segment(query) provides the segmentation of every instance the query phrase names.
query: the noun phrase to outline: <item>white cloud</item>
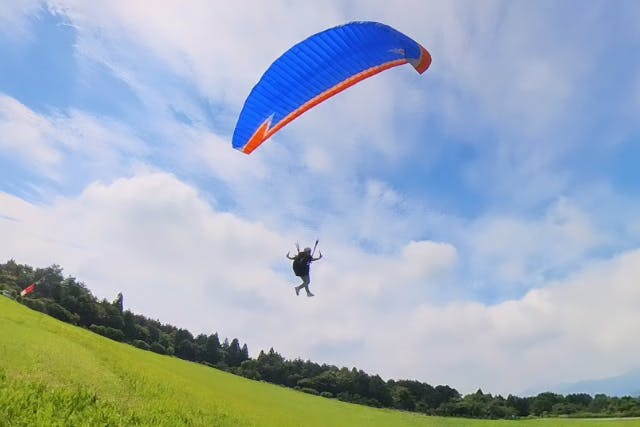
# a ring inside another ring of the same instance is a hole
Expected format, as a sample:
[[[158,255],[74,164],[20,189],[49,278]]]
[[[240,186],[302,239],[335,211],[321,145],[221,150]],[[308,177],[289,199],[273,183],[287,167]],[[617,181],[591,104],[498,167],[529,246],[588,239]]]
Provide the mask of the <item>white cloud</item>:
[[[307,164],[311,173],[329,173],[333,171],[334,167],[332,157],[330,153],[330,148],[325,148],[318,145],[311,145],[306,151],[304,156],[306,165]]]
[[[312,10],[304,5],[281,1],[265,4],[252,2],[245,7],[230,4],[195,1],[186,4],[170,1],[142,1],[134,3],[123,1],[90,4],[73,0],[55,0],[50,2],[57,11],[65,14],[78,29],[81,49],[103,49],[95,45],[105,43],[115,49],[117,44],[151,52],[177,74],[193,82],[202,92],[215,99],[228,100],[237,106],[263,70],[290,45],[315,31],[308,26],[310,22],[318,23],[317,30],[336,21],[335,9],[330,6]],[[98,28],[102,39],[97,39],[94,30]]]
[[[58,198],[49,206],[30,205],[9,195],[3,194],[2,215],[16,220],[3,222],[3,233],[12,244],[3,248],[3,257],[13,257],[40,265],[59,264],[81,279],[91,283],[91,288],[100,296],[111,296],[120,290],[124,291],[130,306],[152,315],[163,313],[167,320],[184,321],[182,311],[169,309],[172,299],[178,304],[198,303],[202,293],[215,293],[217,286],[223,292],[229,292],[228,285],[245,292],[256,287],[268,289],[275,276],[267,269],[274,260],[274,248],[283,246],[279,239],[259,224],[245,223],[229,214],[213,212],[194,190],[167,174],[151,173],[128,179],[120,179],[109,185],[93,184],[76,199]],[[247,262],[256,268],[242,268]]]
[[[0,7],[0,33],[15,42],[23,42],[30,39],[29,19],[35,14],[39,12],[42,5],[40,0],[17,0],[9,2],[4,2]]]
[[[0,95],[0,149],[13,152],[16,156],[28,161],[32,160],[36,165],[48,169],[59,164],[62,158],[61,154],[48,140],[48,135],[53,132],[53,126],[49,121],[35,113],[14,99],[5,95]]]
[[[559,381],[573,381],[584,378],[615,375],[636,367],[640,349],[637,341],[628,338],[640,332],[638,321],[640,317],[634,307],[640,300],[640,293],[633,279],[640,271],[640,252],[634,251],[592,266],[561,282],[547,283],[543,289],[533,290],[521,299],[490,306],[469,302],[459,302],[444,306],[426,305],[413,311],[408,318],[399,319],[395,325],[400,332],[393,344],[396,364],[385,370],[395,377],[414,377],[417,370],[434,383],[448,383],[459,387],[467,393],[481,387],[485,391],[504,393],[520,393],[530,385],[555,384]],[[387,363],[379,352],[384,350],[384,344],[379,342],[371,362],[380,369]]]
[[[563,166],[576,151],[584,150],[592,136],[584,114],[583,104],[593,93],[587,89],[602,77],[602,62],[608,61],[611,34],[607,30],[615,25],[615,19],[604,24],[604,5],[595,2],[585,3],[577,15],[571,5],[557,6],[551,9],[531,7],[525,3],[513,4],[501,1],[477,2],[407,2],[401,7],[386,2],[366,2],[366,13],[376,14],[421,41],[432,52],[433,64],[425,76],[427,89],[420,92],[424,100],[423,110],[434,120],[432,125],[444,130],[449,152],[460,148],[474,155],[461,165],[453,165],[465,179],[465,183],[479,193],[492,198],[491,202],[531,209],[565,191],[574,184],[571,179],[574,170]],[[621,116],[626,116],[625,105],[610,105]],[[627,128],[635,122],[630,118],[618,127]],[[627,23],[622,28],[635,28]]]
[[[479,219],[470,227],[468,240],[463,235],[462,239],[470,243],[470,252],[478,275],[498,281],[500,283],[525,284],[529,286],[548,277],[549,273],[557,274],[571,267],[575,262],[580,261],[592,250],[605,243],[606,239],[595,227],[589,214],[581,209],[569,199],[561,198],[550,206],[543,218],[537,219],[526,219],[508,216],[489,216]]]
[[[455,248],[448,244],[424,241],[418,242],[410,242],[403,250],[403,258],[406,264],[401,266],[402,270],[399,275],[415,279],[425,279],[451,269],[455,264],[457,256]]]
[[[270,171],[263,159],[256,157],[250,157],[240,151],[232,149],[229,140],[199,127],[167,122],[159,125],[168,141],[166,146],[156,147],[156,151],[161,151],[174,162],[177,167],[187,167],[204,172],[208,176],[212,176],[234,188],[245,186],[254,185],[258,182],[268,178]]]
[[[116,121],[97,117],[82,111],[72,109],[65,112],[55,112],[49,116],[38,114],[13,98],[0,93],[0,150],[14,156],[39,174],[57,181],[61,181],[70,177],[70,170],[86,168],[96,177],[101,172],[111,172],[122,169],[123,163],[127,164],[135,163],[135,156],[141,156],[145,151],[145,144],[133,135],[130,129]],[[69,161],[76,155],[75,162]]]

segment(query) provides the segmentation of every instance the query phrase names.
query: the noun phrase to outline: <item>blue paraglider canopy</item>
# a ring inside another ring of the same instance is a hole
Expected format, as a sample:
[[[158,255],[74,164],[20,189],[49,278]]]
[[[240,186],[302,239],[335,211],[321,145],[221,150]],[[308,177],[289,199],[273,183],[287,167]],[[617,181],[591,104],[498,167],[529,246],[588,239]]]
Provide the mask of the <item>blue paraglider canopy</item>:
[[[245,102],[234,131],[232,142],[234,148],[249,154],[286,125],[310,109],[342,91],[367,78],[393,67],[409,63],[420,73],[426,71],[431,62],[431,56],[425,48],[407,36],[387,25],[374,22],[354,22],[329,29],[314,35],[297,44],[287,51],[270,66],[252,90]]]

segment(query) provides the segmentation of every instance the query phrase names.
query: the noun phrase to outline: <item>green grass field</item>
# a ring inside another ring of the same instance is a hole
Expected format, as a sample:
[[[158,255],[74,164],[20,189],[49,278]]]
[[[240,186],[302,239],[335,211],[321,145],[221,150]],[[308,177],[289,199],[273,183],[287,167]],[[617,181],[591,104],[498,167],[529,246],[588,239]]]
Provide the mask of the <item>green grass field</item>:
[[[431,417],[390,410],[381,410],[314,396],[268,384],[249,380],[201,365],[137,349],[61,322],[0,296],[0,426],[122,426],[129,425],[174,426],[190,425],[199,426],[480,426],[500,425],[529,426],[623,426],[640,425],[640,420],[558,420],[487,421]]]

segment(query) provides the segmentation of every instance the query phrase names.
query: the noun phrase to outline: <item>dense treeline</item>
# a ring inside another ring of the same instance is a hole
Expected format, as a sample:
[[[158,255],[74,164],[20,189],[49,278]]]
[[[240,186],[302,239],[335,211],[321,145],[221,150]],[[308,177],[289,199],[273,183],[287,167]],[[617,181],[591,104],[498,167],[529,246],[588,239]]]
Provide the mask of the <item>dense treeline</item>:
[[[162,354],[171,355],[187,360],[215,365],[220,368],[239,367],[242,362],[250,358],[247,344],[241,345],[238,339],[220,341],[217,333],[209,335],[201,334],[194,337],[190,331],[147,318],[124,309],[123,297],[120,293],[112,303],[104,299],[100,301],[83,284],[72,277],[63,278],[62,269],[56,265],[43,269],[34,269],[28,266],[18,264],[11,260],[5,264],[0,264],[0,288],[4,288],[14,297],[31,283],[36,283],[35,291],[18,301],[31,308],[43,312],[63,321],[83,327],[117,341],[128,343],[140,348]]]
[[[300,360],[286,360],[272,348],[267,352],[261,351],[257,358],[250,358],[247,344],[241,344],[237,338],[220,340],[218,333],[193,336],[188,330],[165,324],[125,310],[122,294],[118,294],[114,301],[98,300],[84,284],[71,277],[64,277],[61,268],[55,265],[40,270],[11,261],[0,265],[0,290],[6,296],[17,299],[25,305],[66,322],[83,327],[114,340],[130,344],[145,350],[205,364],[256,380],[269,382],[330,398],[377,407],[386,407],[435,415],[483,418],[511,418],[533,416],[617,417],[640,416],[640,397],[610,397],[605,395],[571,394],[565,396],[548,392],[529,397],[491,395],[480,391],[463,396],[456,390],[446,385],[433,386],[414,380],[384,380],[377,375],[371,375],[355,368],[350,369]],[[19,299],[19,292],[34,282],[37,283],[35,292]]]

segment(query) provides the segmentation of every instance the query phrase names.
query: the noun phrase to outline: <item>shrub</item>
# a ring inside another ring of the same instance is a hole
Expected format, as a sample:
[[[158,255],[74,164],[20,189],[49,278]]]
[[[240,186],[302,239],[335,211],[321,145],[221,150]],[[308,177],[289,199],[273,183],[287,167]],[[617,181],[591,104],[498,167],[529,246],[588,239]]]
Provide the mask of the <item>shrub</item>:
[[[46,309],[46,305],[42,300],[38,299],[27,298],[23,298],[19,301],[26,306],[32,309],[43,313],[47,313]]]
[[[138,348],[149,351],[151,348],[149,344],[144,341],[135,339],[135,340],[132,341],[131,344]]]
[[[51,303],[46,306],[46,313],[55,318],[62,321],[73,324],[77,324],[79,320],[79,315],[72,313],[60,305],[56,303]]]
[[[150,350],[156,353],[161,354],[165,354],[168,352],[167,351],[163,345],[157,342],[153,342],[150,347]]]
[[[109,327],[99,325],[91,324],[88,329],[95,333],[96,333],[111,339],[115,341],[123,342],[125,338],[124,334],[121,330]]]
[[[314,395],[319,395],[318,391],[312,388],[308,387],[301,387],[300,390],[301,391],[305,393],[311,394]]]

